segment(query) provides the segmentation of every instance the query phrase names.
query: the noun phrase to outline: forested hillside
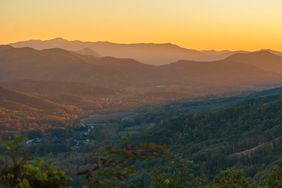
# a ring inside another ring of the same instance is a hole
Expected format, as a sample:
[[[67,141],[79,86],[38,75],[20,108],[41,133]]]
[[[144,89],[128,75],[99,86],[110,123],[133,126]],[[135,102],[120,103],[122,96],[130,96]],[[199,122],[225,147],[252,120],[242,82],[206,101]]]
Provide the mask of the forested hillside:
[[[276,161],[280,159],[282,150],[282,93],[282,89],[275,89],[240,98],[233,98],[237,103],[227,105],[224,102],[220,108],[214,103],[214,108],[211,106],[202,110],[193,111],[189,113],[183,113],[179,116],[175,115],[171,118],[164,121],[160,121],[145,131],[141,137],[144,142],[153,142],[171,145],[174,151],[182,154],[186,158],[195,162],[199,171],[206,172],[212,176],[222,169],[235,166],[245,169],[250,176],[254,176],[259,174]],[[164,113],[164,118],[168,115]]]

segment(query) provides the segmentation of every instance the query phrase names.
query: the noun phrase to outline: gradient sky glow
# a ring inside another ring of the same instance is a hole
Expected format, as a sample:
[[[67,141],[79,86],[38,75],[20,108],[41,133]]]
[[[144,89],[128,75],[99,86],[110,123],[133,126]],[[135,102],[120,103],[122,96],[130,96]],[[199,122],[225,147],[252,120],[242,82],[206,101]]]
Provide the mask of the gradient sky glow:
[[[254,50],[268,48],[282,51],[282,0],[0,0],[0,42],[1,44],[22,40],[33,39],[49,39],[57,37],[62,37],[70,40],[97,41],[108,41],[124,43],[148,42],[161,43],[171,42],[188,48],[203,49],[234,49]]]

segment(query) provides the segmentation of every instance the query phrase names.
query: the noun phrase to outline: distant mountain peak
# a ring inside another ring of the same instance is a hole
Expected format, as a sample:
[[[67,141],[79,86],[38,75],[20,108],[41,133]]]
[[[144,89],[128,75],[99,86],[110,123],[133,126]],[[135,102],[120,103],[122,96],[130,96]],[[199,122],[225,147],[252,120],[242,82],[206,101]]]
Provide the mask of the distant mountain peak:
[[[264,49],[260,50],[252,52],[247,52],[237,53],[232,55],[225,59],[230,60],[237,60],[241,58],[248,58],[248,57],[252,59],[257,58],[255,59],[266,58],[277,58],[279,57],[278,54],[273,51],[269,49]]]
[[[260,54],[270,54],[274,55],[272,51],[273,50],[267,49],[262,49],[253,53]]]
[[[47,41],[69,41],[61,37],[56,37],[58,38],[54,38]]]

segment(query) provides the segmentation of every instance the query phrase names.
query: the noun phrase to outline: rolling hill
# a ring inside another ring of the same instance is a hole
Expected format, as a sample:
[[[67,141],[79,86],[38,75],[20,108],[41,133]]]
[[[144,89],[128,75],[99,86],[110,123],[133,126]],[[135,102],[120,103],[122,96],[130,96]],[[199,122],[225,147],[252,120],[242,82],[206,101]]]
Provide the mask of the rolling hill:
[[[57,103],[76,106],[76,107],[85,111],[91,110],[92,111],[98,107],[107,105],[106,99],[109,98],[111,99],[119,96],[120,92],[119,91],[107,88],[89,85],[90,84],[78,83],[65,82],[45,81],[23,80],[14,80],[12,81],[0,82],[0,85],[11,90],[15,90],[33,95],[40,96],[48,98]]]
[[[1,135],[6,134],[16,133],[19,131],[24,131],[28,130],[39,129],[43,130],[58,127],[69,125],[72,125],[74,120],[77,119],[82,112],[80,108],[73,105],[60,103],[52,99],[47,97],[20,92],[0,87],[0,125]]]
[[[277,55],[278,53],[274,51],[268,50],[263,50],[259,51],[251,53],[240,53],[232,55],[224,60],[222,61],[233,63],[238,63],[238,62],[246,64],[253,65],[264,70],[272,72],[281,74],[282,72],[282,60],[281,56]]]
[[[28,94],[14,91],[0,87],[0,107],[8,110],[23,111],[27,111],[31,110],[37,112],[43,112],[47,113],[51,112],[58,113],[67,112],[71,112],[77,110],[74,106],[70,106],[58,104],[47,98],[36,96],[35,96]]]

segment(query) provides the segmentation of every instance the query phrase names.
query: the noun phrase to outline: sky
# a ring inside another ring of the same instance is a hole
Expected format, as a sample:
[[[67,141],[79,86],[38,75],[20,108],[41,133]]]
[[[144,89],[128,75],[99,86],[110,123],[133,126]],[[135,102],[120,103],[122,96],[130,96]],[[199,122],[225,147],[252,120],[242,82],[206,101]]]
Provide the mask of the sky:
[[[142,42],[159,43],[173,43],[188,48],[206,50],[210,49],[221,50],[227,49],[232,50],[247,50],[270,49],[282,51],[282,0],[0,0],[0,44],[6,44],[12,42],[33,39],[49,39],[60,37],[70,40],[95,41],[108,41],[122,43],[138,43]]]

